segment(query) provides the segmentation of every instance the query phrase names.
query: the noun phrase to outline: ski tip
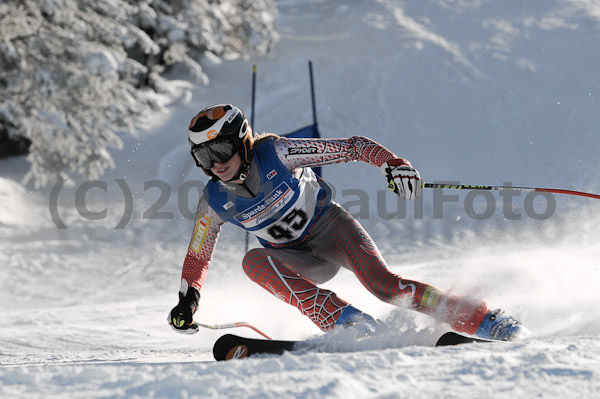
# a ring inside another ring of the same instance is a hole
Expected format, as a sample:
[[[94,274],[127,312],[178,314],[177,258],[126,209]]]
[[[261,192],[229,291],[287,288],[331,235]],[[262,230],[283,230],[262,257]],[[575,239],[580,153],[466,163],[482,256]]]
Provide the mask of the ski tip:
[[[283,352],[292,350],[298,341],[290,341],[272,340],[242,337],[231,334],[227,334],[220,337],[215,343],[213,347],[213,354],[216,360],[224,360],[241,359],[260,354],[282,354]]]
[[[248,356],[248,350],[247,346],[243,345],[231,345],[231,342],[236,340],[238,337],[232,334],[225,334],[218,339],[215,343],[213,347],[213,354],[216,360],[222,360],[239,359],[244,358]]]
[[[451,346],[463,344],[468,343],[480,342],[481,343],[496,342],[498,341],[487,340],[473,337],[464,335],[451,331],[443,334],[437,341],[435,346]]]

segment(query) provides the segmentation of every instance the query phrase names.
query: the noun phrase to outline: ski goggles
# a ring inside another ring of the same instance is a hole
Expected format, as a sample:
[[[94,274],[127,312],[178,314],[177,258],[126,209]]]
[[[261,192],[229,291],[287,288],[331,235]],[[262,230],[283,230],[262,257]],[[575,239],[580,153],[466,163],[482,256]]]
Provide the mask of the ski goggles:
[[[196,145],[191,148],[191,153],[197,164],[199,166],[205,169],[209,169],[213,167],[215,162],[220,163],[224,163],[230,160],[237,151],[237,147],[233,141],[228,139],[222,139],[224,140],[212,141]]]

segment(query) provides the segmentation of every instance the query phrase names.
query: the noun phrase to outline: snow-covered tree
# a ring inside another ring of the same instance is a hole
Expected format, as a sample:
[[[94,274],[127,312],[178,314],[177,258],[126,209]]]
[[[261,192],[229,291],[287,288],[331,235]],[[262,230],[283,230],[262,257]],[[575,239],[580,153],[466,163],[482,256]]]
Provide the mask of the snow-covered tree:
[[[0,156],[28,148],[28,159],[32,167],[26,178],[42,186],[58,177],[68,177],[78,174],[95,179],[113,164],[109,148],[118,149],[123,145],[118,133],[133,131],[136,122],[153,104],[147,92],[161,85],[165,71],[177,64],[185,65],[191,74],[202,82],[207,80],[199,61],[206,54],[226,59],[239,58],[252,51],[266,53],[278,37],[274,28],[276,9],[273,0],[3,0],[0,4],[0,147]]]

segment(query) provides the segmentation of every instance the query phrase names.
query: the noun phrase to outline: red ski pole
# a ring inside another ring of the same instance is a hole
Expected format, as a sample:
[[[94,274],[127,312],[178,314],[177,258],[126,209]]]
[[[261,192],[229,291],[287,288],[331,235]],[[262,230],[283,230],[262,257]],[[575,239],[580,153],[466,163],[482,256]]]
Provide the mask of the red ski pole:
[[[551,193],[571,195],[579,196],[597,199],[600,199],[600,195],[591,193],[563,189],[543,188],[522,187],[504,186],[486,186],[472,185],[427,183],[423,182],[423,188],[451,189],[468,190],[483,190],[504,191],[502,190],[510,191],[533,192]]]
[[[260,330],[252,325],[246,322],[238,322],[222,324],[216,324],[214,325],[199,323],[195,321],[194,322],[197,326],[215,330],[241,327],[245,327],[249,328],[253,330],[267,339],[271,340],[273,339]]]

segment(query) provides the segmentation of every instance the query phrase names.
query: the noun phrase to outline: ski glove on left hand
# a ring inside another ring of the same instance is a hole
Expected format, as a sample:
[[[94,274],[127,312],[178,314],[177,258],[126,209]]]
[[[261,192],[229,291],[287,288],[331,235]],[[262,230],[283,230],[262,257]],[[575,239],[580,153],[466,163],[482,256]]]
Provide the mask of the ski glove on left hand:
[[[395,158],[383,163],[380,168],[381,171],[388,181],[389,189],[405,199],[406,200],[411,200],[421,195],[422,193],[422,184],[419,172],[403,159],[399,159]]]
[[[169,323],[174,330],[180,333],[187,334],[193,334],[199,331],[199,326],[193,322],[193,316],[198,306],[200,295],[199,291],[192,287],[188,287],[187,292],[185,296],[179,291],[179,303],[171,311],[168,319]]]

